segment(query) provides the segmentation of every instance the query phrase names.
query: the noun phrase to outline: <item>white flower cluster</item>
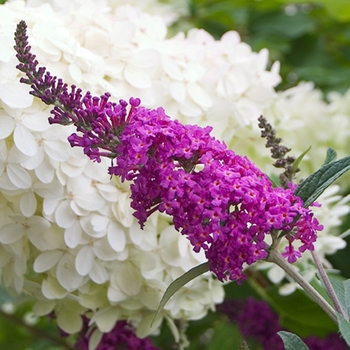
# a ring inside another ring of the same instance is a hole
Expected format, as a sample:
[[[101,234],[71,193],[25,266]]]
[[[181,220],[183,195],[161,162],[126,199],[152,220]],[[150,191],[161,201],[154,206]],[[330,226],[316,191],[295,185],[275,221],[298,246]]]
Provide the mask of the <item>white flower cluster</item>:
[[[277,95],[274,89],[280,80],[278,62],[267,71],[268,57],[267,49],[255,54],[248,45],[241,42],[237,32],[228,32],[219,41],[203,30],[191,29],[186,37],[183,33],[167,39],[167,26],[172,14],[167,12],[164,18],[112,0],[59,0],[9,1],[0,7],[0,124],[0,273],[2,285],[11,291],[28,293],[35,300],[34,311],[39,316],[55,311],[60,328],[70,333],[80,331],[82,314],[87,312],[101,332],[109,332],[118,319],[128,319],[138,324],[138,334],[143,335],[156,330],[162,318],[198,319],[223,298],[223,286],[208,274],[190,282],[168,302],[154,329],[147,329],[166,287],[186,271],[204,261],[204,255],[193,253],[187,240],[176,232],[166,217],[154,214],[144,230],[140,229],[129,207],[129,186],[107,176],[107,160],[99,164],[90,162],[80,149],[71,149],[66,139],[73,129],[48,124],[49,108],[28,94],[29,88],[19,82],[20,73],[16,70],[13,35],[17,23],[22,19],[27,21],[29,41],[40,62],[53,74],[94,94],[111,93],[114,100],[139,97],[147,108],[162,106],[169,115],[185,123],[213,126],[215,136],[234,146],[237,153],[246,154],[264,168],[270,162],[259,135],[256,120],[263,113],[281,131],[286,126],[286,138],[289,142],[287,130],[293,126],[298,132],[305,127],[314,128],[315,119],[305,118],[309,110],[315,117],[326,114],[323,110],[331,108],[321,101],[320,95],[306,85]],[[296,151],[303,147],[302,142],[295,141]],[[302,99],[306,94],[315,95],[314,99]],[[317,135],[309,143],[318,143]],[[325,225],[326,216],[318,219]],[[302,109],[297,106],[305,101]]]
[[[161,56],[152,44],[165,46],[166,25],[160,16],[152,16],[129,6],[109,8],[105,2],[71,1],[65,11],[44,1],[34,1],[30,4],[20,1],[9,1],[0,8],[0,100],[0,273],[2,286],[13,292],[30,294],[35,302],[34,311],[38,316],[55,312],[59,326],[68,333],[78,332],[82,325],[81,315],[86,312],[101,332],[109,332],[120,318],[136,323],[140,337],[158,329],[161,319],[199,319],[224,298],[223,286],[209,274],[193,280],[171,299],[152,330],[149,326],[161,299],[168,285],[191,268],[205,261],[204,254],[194,254],[188,241],[175,231],[168,218],[155,214],[142,231],[131,213],[129,185],[110,178],[107,173],[108,161],[93,163],[78,149],[71,149],[66,138],[73,130],[69,127],[48,124],[49,108],[29,94],[29,87],[19,83],[21,73],[17,71],[13,37],[16,25],[22,19],[27,21],[29,40],[42,65],[69,83],[73,83],[95,94],[111,91],[115,100],[139,95],[142,90],[154,95],[154,104],[161,104],[156,101],[164,73],[158,73],[156,84],[151,83]],[[177,53],[180,45],[174,45]]]

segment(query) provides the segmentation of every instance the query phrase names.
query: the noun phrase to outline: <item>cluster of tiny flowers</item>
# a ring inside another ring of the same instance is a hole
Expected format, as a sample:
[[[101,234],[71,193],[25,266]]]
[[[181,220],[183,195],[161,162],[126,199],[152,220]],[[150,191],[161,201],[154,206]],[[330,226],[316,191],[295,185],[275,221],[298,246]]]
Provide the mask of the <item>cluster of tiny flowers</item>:
[[[283,254],[292,264],[306,250],[313,250],[313,244],[316,240],[316,231],[323,229],[310,211],[303,207],[301,199],[293,195],[293,189],[273,188],[269,179],[251,162],[247,158],[237,155],[223,143],[210,136],[211,127],[203,128],[191,125],[184,125],[167,117],[163,109],[151,110],[141,107],[134,110],[130,121],[120,137],[120,144],[116,148],[117,157],[115,166],[109,168],[109,174],[121,176],[122,180],[133,180],[131,187],[132,206],[141,226],[145,222],[148,216],[156,210],[172,215],[175,228],[188,237],[196,252],[201,249],[205,250],[212,270],[220,280],[225,279],[227,272],[231,280],[241,280],[243,263],[251,264],[266,257],[265,235],[274,231],[295,231],[295,234],[286,234],[289,244]],[[303,243],[296,251],[292,243],[295,239]]]
[[[131,207],[135,210],[134,214],[142,228],[150,214],[158,210],[172,216],[175,229],[186,235],[197,253],[204,249],[212,270],[221,281],[227,278],[240,281],[244,276],[242,272],[244,263],[249,265],[268,256],[264,235],[283,229],[290,243],[283,254],[292,263],[306,250],[313,250],[313,244],[316,240],[316,231],[323,229],[309,209],[304,208],[301,199],[293,195],[293,189],[274,188],[268,178],[248,159],[237,155],[224,144],[210,135],[211,127],[204,128],[192,125],[183,125],[167,116],[162,108],[153,110],[141,107],[139,98],[130,98],[130,112],[126,111],[127,104],[124,100],[117,104],[108,102],[109,94],[92,98],[88,92],[82,99],[81,91],[73,86],[69,94],[66,84],[52,76],[41,67],[37,69],[37,62],[27,43],[26,26],[22,20],[16,32],[16,50],[20,63],[17,67],[28,75],[20,81],[32,85],[32,94],[40,98],[46,103],[55,105],[50,123],[66,124],[73,123],[79,133],[68,137],[71,145],[82,147],[85,154],[95,161],[101,162],[101,155],[115,160],[116,164],[109,167],[109,174],[120,176],[122,181],[131,180]],[[296,251],[292,243],[298,239],[302,244]]]
[[[157,348],[153,345],[151,340],[148,338],[141,339],[137,337],[135,333],[135,329],[129,324],[125,321],[118,321],[115,326],[110,332],[103,335],[97,346],[94,350],[108,350],[115,349],[138,350],[160,350]],[[79,332],[78,337],[79,338],[75,344],[74,348],[78,350],[88,350],[92,347],[89,347],[92,331],[89,325],[89,319],[83,316],[83,326],[81,331]]]
[[[260,301],[250,297],[244,300],[228,300],[218,306],[218,311],[228,316],[229,320],[235,324],[238,324],[241,333],[244,338],[249,339],[253,338],[259,341],[264,350],[281,350],[285,349],[282,340],[276,332],[283,330],[277,313],[274,312],[266,301]],[[330,333],[325,338],[321,338],[314,336],[309,336],[302,339],[307,345],[310,350],[344,350],[348,348],[346,343],[337,333]]]

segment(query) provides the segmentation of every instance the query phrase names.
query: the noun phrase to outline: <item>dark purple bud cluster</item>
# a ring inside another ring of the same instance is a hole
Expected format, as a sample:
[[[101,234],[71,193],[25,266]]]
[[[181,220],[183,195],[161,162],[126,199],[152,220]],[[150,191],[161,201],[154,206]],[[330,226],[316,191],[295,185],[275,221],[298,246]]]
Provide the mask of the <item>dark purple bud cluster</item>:
[[[272,126],[267,121],[263,116],[260,116],[258,120],[259,122],[258,126],[262,129],[261,134],[262,137],[266,138],[266,147],[271,149],[271,157],[277,161],[273,165],[277,168],[281,168],[286,170],[280,175],[280,183],[283,188],[288,188],[290,182],[292,182],[295,175],[301,169],[293,169],[293,164],[296,160],[295,157],[290,156],[286,156],[291,149],[285,146],[281,145],[282,138],[276,137],[276,133]]]
[[[279,315],[270,308],[269,304],[265,301],[260,301],[250,297],[245,300],[241,300],[235,299],[226,301],[216,309],[229,317],[230,321],[238,325],[241,333],[245,339],[249,339],[253,338],[258,340],[264,350],[283,350],[284,346],[282,340],[276,333],[284,329],[280,324]],[[310,350],[344,350],[348,349],[346,342],[341,338],[339,334],[331,333],[324,338],[320,338],[315,336],[309,336],[303,339]]]
[[[110,332],[103,334],[102,338],[97,346],[96,350],[109,350],[116,349],[139,350],[161,350],[153,345],[151,340],[148,338],[141,339],[137,337],[135,333],[135,329],[127,321],[123,320],[117,322],[115,326]],[[83,316],[84,325],[82,329],[79,334],[79,338],[75,344],[75,348],[79,350],[87,350],[90,348],[89,345],[91,335],[93,331],[89,325],[89,321],[90,321],[87,317]]]

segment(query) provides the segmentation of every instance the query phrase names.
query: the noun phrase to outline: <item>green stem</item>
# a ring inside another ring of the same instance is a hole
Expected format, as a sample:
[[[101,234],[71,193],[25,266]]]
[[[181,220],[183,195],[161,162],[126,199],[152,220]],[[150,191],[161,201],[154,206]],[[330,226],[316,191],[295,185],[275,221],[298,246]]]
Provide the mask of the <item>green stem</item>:
[[[338,324],[337,319],[337,315],[335,311],[331,306],[318,292],[299,272],[294,266],[286,261],[286,260],[277,249],[271,249],[268,257],[266,261],[272,262],[279,266],[303,288],[311,297],[329,316],[336,324]]]
[[[75,349],[68,344],[67,344],[64,338],[54,336],[36,327],[27,324],[20,318],[14,315],[10,314],[8,314],[0,310],[0,316],[17,325],[23,327],[36,338],[42,339],[46,339],[53,344],[59,345],[60,346],[64,349],[70,350],[74,350]]]
[[[343,309],[341,305],[333,287],[323,266],[323,265],[315,251],[311,251],[312,256],[320,275],[320,277],[327,292],[334,305],[336,311],[342,315],[347,321],[349,319],[348,318]]]

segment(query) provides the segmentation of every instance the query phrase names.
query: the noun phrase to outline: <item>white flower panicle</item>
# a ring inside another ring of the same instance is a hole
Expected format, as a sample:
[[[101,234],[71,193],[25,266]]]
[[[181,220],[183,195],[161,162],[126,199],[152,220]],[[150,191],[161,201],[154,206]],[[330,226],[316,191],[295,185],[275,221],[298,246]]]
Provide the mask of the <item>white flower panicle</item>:
[[[27,87],[19,83],[20,73],[15,69],[16,61],[12,37],[17,23],[23,18],[28,24],[31,44],[44,64],[66,81],[98,94],[108,90],[114,94],[115,99],[126,98],[141,89],[155,88],[154,96],[158,92],[165,73],[156,72],[161,55],[157,47],[166,47],[166,24],[160,16],[153,16],[128,6],[108,6],[108,2],[86,1],[82,7],[80,1],[71,1],[65,10],[59,2],[29,1],[10,1],[0,7],[1,28],[4,37],[0,60],[0,96],[1,100],[0,119],[0,199],[1,211],[0,232],[0,273],[2,285],[12,292],[31,294],[36,302],[33,311],[38,315],[46,315],[54,310],[59,326],[68,333],[78,332],[82,325],[81,315],[87,312],[102,333],[111,330],[119,319],[126,319],[140,326],[138,332],[145,336],[150,331],[141,321],[156,311],[162,296],[170,283],[189,269],[205,261],[204,255],[194,253],[186,239],[177,233],[166,217],[155,215],[150,223],[142,231],[132,215],[129,197],[129,186],[107,175],[107,160],[99,164],[90,162],[80,151],[69,146],[66,138],[73,130],[48,123],[49,111],[46,105],[31,96]],[[224,294],[222,285],[208,274],[187,285],[183,290],[164,310],[161,317],[189,319],[201,318],[218,303],[222,301]],[[204,295],[198,303],[192,295]]]

